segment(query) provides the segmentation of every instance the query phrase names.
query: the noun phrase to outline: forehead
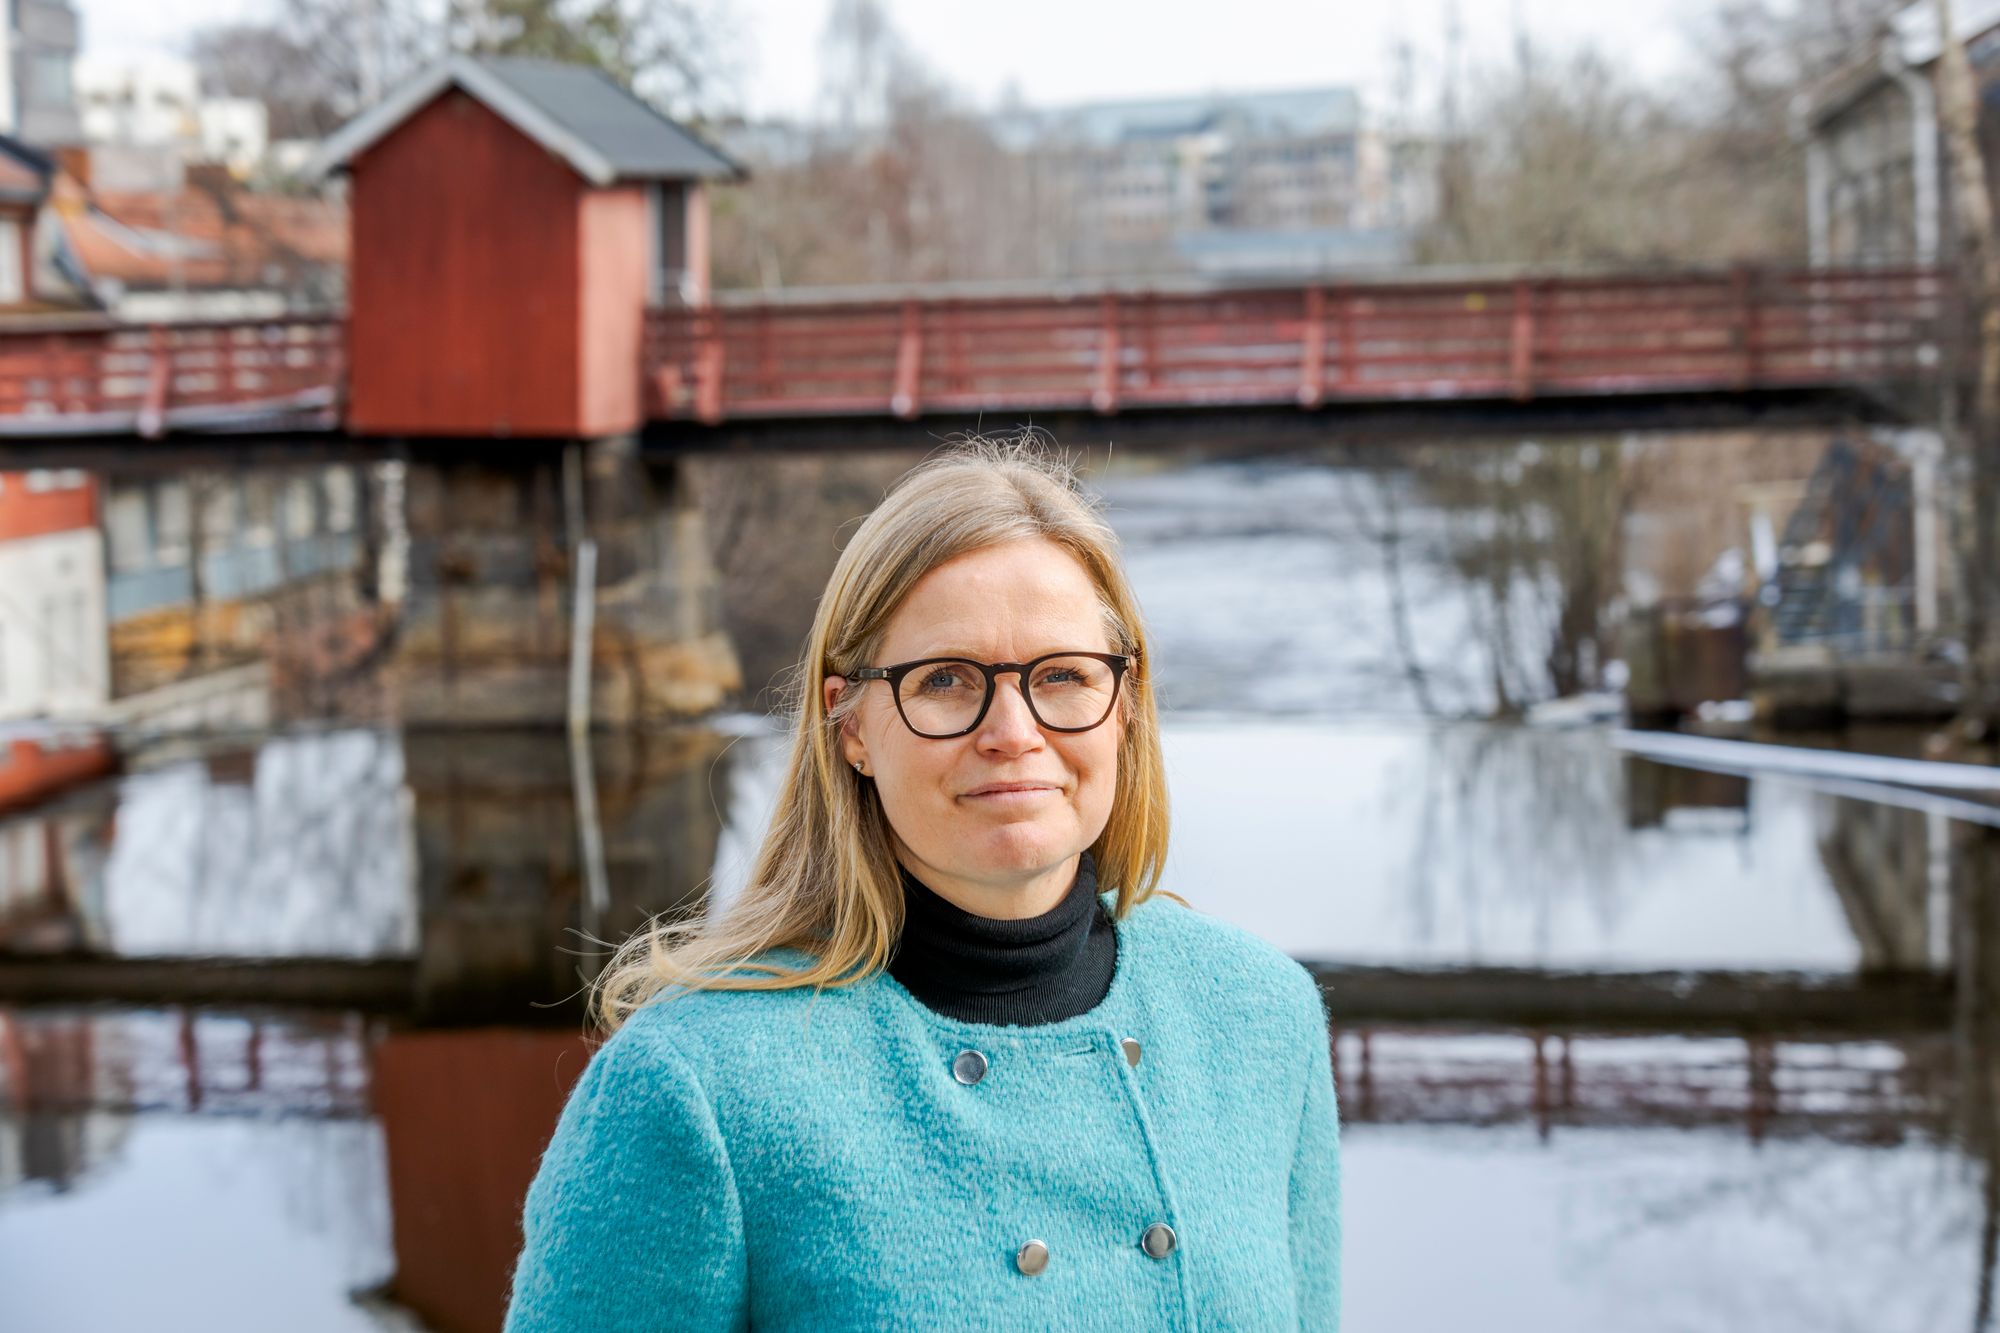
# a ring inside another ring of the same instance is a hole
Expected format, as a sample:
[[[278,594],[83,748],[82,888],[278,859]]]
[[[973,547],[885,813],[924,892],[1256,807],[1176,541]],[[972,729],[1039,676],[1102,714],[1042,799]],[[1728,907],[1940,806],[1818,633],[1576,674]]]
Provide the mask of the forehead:
[[[1063,648],[1106,649],[1101,598],[1088,570],[1069,552],[1045,539],[1027,539],[985,548],[962,555],[928,572],[914,585],[889,621],[884,648],[897,657],[957,651],[1004,656],[1017,653],[1027,656]]]

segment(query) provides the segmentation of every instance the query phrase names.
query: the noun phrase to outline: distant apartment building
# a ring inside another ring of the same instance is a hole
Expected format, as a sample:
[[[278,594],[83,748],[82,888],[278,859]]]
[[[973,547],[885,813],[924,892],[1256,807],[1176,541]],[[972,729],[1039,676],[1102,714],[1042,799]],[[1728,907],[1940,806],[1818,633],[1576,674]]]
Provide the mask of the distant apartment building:
[[[79,26],[76,11],[67,0],[0,0],[6,18],[0,24],[0,39],[6,47],[0,60],[0,131],[42,148],[73,146],[81,142],[83,135],[74,95],[73,68],[79,47]]]
[[[172,164],[221,163],[240,178],[250,175],[263,162],[269,148],[266,106],[255,99],[204,97],[198,70],[191,60],[165,53],[149,52],[114,56],[86,55],[76,61],[76,90],[83,136],[93,147],[93,178],[102,181],[108,170],[144,171],[146,162],[164,156],[168,163],[151,168],[171,174]],[[140,188],[165,188],[178,183],[177,178],[131,182]]]
[[[97,518],[97,490],[89,474],[76,470],[0,471],[0,721],[86,716],[101,708],[109,697],[105,566]]]
[[[1048,197],[1062,199],[1086,267],[1118,267],[1119,256],[1151,268],[1170,262],[1219,273],[1235,270],[1285,272],[1398,262],[1407,253],[1407,237],[1421,218],[1422,198],[1405,145],[1367,120],[1359,94],[1349,87],[1330,87],[1279,92],[1231,93],[1011,111],[994,118],[995,133],[1014,151],[1035,160]]]

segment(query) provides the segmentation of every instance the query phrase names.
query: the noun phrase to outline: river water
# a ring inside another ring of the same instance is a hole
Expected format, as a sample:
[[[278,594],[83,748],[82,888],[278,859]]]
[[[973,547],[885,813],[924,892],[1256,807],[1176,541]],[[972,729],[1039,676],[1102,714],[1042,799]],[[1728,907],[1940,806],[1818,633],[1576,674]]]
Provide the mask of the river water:
[[[1101,485],[1155,638],[1175,828],[1168,887],[1309,962],[1391,970],[1419,988],[1468,968],[1528,969],[1576,992],[1666,970],[1840,991],[1865,978],[1958,978],[1956,1018],[1891,1024],[1867,1006],[1812,1030],[1746,1033],[1662,1015],[1619,1028],[1525,1021],[1486,1000],[1418,1021],[1343,1014],[1338,977],[1332,998],[1344,1119],[1347,1329],[1971,1331],[1990,1313],[1991,1023],[1972,998],[1989,992],[1974,893],[1989,861],[1986,831],[1785,781],[1691,774],[1623,756],[1606,731],[1469,722],[1535,671],[1543,570],[1507,573],[1517,634],[1495,635],[1493,585],[1470,586],[1448,550],[1457,526],[1408,477],[1305,458],[1114,471]],[[480,1328],[502,1300],[513,1219],[502,1202],[532,1163],[533,1106],[551,1106],[550,1062],[575,1056],[573,1010],[534,1011],[575,991],[582,889],[568,757],[558,737],[334,729],[147,750],[117,780],[0,824],[0,947],[16,955],[78,950],[123,959],[290,959],[362,994],[387,970],[422,996],[422,1021],[355,1008],[141,1005],[0,1007],[0,1329]],[[595,740],[594,765],[614,907],[601,932],[737,887],[767,811],[782,743],[763,718],[728,717],[698,728]]]

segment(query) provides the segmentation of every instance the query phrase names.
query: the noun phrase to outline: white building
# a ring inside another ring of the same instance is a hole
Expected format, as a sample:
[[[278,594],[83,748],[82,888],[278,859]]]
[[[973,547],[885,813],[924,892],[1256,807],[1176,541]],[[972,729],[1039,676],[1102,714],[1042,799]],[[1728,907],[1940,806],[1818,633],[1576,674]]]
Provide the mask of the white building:
[[[75,78],[84,136],[93,146],[170,150],[182,161],[223,162],[239,175],[249,174],[262,161],[268,146],[267,112],[255,99],[203,97],[197,68],[186,58],[162,52],[122,52],[78,57]]]
[[[100,711],[109,698],[109,659],[103,543],[97,526],[95,485],[84,471],[0,472],[0,721],[42,717],[81,717]]]
[[[1410,144],[1370,122],[1354,89],[1333,86],[1280,92],[1224,93],[1005,111],[990,122],[999,141],[1041,167],[1054,185],[1053,197],[1069,200],[1086,263],[1116,256],[1154,264],[1178,251],[1205,271],[1234,272],[1244,263],[1260,271],[1301,271],[1319,264],[1391,264],[1403,258],[1408,234],[1425,220],[1408,178],[1418,162]]]

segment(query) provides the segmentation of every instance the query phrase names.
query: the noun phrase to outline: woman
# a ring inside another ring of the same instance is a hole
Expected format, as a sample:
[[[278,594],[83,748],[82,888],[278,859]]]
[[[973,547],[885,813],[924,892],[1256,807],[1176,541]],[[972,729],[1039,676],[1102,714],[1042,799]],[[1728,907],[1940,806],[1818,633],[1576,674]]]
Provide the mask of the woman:
[[[858,530],[831,575],[808,641],[789,762],[771,826],[745,888],[714,920],[657,925],[623,949],[600,984],[600,1014],[613,1031],[573,1091],[528,1197],[508,1329],[1337,1329],[1340,1285],[1338,1126],[1324,1003],[1309,973],[1270,946],[1156,888],[1166,850],[1167,804],[1146,638],[1110,532],[1062,468],[1022,448],[974,444],[909,473]]]

